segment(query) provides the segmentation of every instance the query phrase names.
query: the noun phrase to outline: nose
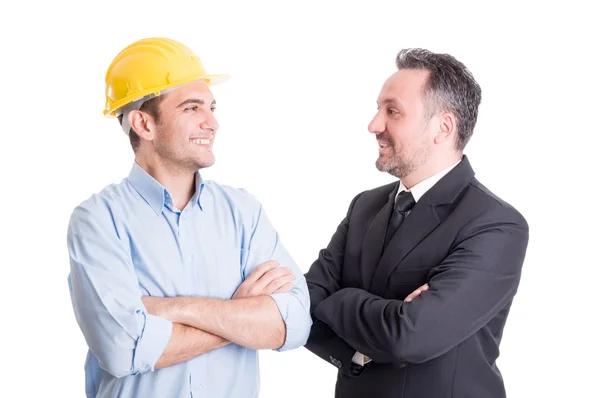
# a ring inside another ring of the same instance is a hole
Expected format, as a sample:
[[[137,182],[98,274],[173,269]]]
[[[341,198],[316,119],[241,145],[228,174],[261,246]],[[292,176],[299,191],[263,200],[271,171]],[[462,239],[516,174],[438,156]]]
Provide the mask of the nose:
[[[207,115],[207,116],[205,120],[200,124],[200,127],[204,130],[212,130],[212,132],[216,132],[216,131],[219,127],[218,121],[216,119],[213,113],[212,112]]]
[[[378,111],[373,118],[369,124],[368,127],[369,132],[373,134],[377,134],[381,133],[385,131],[385,123],[384,118],[380,115],[380,111]]]

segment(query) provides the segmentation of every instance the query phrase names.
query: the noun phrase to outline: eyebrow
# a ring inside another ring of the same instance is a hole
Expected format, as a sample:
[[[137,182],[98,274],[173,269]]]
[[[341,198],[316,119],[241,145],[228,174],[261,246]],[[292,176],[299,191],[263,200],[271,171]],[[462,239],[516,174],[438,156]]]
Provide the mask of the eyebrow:
[[[382,104],[398,106],[398,107],[402,107],[402,103],[399,101],[395,99],[391,98],[386,98],[386,99],[382,101]]]
[[[205,103],[205,101],[204,100],[191,98],[184,101],[177,106],[177,108],[179,108],[189,104],[193,104],[204,105]],[[216,100],[213,100],[211,104],[211,105],[215,105],[216,104]]]

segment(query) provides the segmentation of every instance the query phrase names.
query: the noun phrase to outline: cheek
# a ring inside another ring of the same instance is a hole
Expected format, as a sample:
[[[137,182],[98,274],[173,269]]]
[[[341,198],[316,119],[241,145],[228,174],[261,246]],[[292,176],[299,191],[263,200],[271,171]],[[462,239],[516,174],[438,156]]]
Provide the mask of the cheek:
[[[199,129],[200,123],[199,118],[187,118],[180,121],[177,126],[177,135],[188,140],[192,135],[200,133],[200,127]]]
[[[155,140],[156,144],[162,147],[169,147],[173,145],[173,141],[174,141],[172,134],[169,132],[172,130],[162,129],[159,134],[156,135]]]
[[[391,120],[387,125],[387,130],[396,147],[405,147],[409,142],[412,134],[411,127],[404,122],[399,120]]]
[[[173,123],[168,126],[164,126],[162,140],[170,145],[180,145],[184,144],[189,141],[191,129],[188,127],[189,123],[181,122]]]
[[[415,123],[400,122],[396,121],[396,123],[390,123],[388,129],[391,138],[397,151],[404,153],[408,153],[413,152],[419,148],[421,148],[427,141],[427,136],[428,132],[423,129],[423,126]]]

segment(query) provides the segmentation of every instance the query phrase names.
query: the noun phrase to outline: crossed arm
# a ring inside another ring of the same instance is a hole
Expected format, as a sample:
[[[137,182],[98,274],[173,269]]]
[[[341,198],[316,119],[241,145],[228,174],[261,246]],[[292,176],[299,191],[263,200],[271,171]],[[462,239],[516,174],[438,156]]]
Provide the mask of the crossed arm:
[[[455,246],[443,262],[431,270],[428,279],[428,292],[415,300],[395,300],[385,299],[358,288],[341,288],[340,281],[351,207],[349,214],[339,227],[330,244],[322,253],[306,275],[311,295],[311,309],[314,322],[307,348],[329,362],[330,356],[340,359],[343,364],[342,373],[353,377],[349,364],[352,355],[357,351],[365,354],[375,362],[404,364],[425,362],[443,354],[457,345],[477,331],[510,303],[517,289],[528,240],[528,228],[524,219],[512,209],[500,206],[490,209],[472,220],[457,237]]]
[[[239,287],[231,300],[225,300],[191,297],[162,298],[146,296],[142,297],[142,301],[150,314],[167,319],[174,323],[172,335],[164,351],[156,364],[155,369],[170,366],[193,358],[197,356],[233,343],[256,350],[281,348],[285,340],[285,325],[274,300],[269,295],[288,292],[293,288],[292,282],[295,277],[289,268],[278,267],[277,261],[270,261],[257,267]]]
[[[109,208],[95,204],[76,208],[70,220],[67,239],[71,265],[69,285],[75,316],[90,350],[104,370],[116,377],[145,373],[176,364],[232,343],[253,349],[272,348],[281,351],[302,346],[307,339],[311,321],[308,310],[309,300],[304,278],[278,240],[277,234],[265,217],[258,217],[244,270],[246,278],[230,301],[193,297],[162,298],[140,297],[139,282],[126,244],[116,235]],[[274,259],[293,268],[293,277],[289,269],[278,267],[276,261],[251,269],[267,259]]]

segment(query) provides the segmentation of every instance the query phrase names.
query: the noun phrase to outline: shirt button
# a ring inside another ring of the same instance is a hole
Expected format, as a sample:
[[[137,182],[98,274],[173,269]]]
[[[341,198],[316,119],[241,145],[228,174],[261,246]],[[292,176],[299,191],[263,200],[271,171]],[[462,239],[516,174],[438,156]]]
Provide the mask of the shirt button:
[[[197,387],[198,389],[202,389],[203,388],[202,384],[198,384]]]
[[[188,256],[188,260],[191,261],[193,258],[193,254],[191,254]]]

